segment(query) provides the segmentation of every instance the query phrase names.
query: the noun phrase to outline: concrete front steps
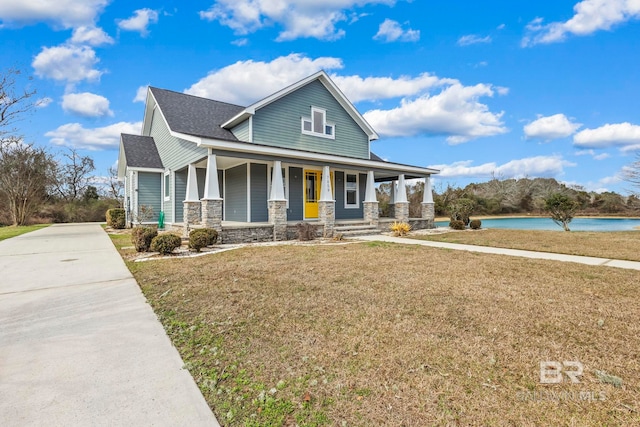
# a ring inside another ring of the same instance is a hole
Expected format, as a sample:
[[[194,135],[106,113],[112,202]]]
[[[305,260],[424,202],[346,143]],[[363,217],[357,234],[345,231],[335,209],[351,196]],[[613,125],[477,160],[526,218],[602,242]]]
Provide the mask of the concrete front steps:
[[[334,235],[340,234],[345,238],[368,235],[374,235],[382,233],[375,225],[371,225],[367,222],[355,220],[350,221],[336,221],[334,228]]]

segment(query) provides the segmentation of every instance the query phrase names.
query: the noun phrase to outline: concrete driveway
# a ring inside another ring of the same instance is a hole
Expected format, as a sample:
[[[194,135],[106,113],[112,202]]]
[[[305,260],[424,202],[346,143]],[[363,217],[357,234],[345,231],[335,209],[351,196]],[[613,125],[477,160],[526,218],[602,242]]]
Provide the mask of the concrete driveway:
[[[218,426],[217,422],[188,371],[182,369],[182,361],[107,235],[98,224],[64,224],[50,227],[0,242],[0,425],[5,426],[107,426]]]

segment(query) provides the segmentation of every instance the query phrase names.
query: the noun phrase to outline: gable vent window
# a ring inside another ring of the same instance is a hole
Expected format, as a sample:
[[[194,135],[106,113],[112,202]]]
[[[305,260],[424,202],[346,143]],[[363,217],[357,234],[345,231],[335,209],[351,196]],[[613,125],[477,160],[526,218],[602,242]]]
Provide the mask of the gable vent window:
[[[314,107],[311,107],[311,117],[301,117],[302,125],[302,133],[304,134],[332,139],[335,139],[335,124],[326,121],[326,110]]]

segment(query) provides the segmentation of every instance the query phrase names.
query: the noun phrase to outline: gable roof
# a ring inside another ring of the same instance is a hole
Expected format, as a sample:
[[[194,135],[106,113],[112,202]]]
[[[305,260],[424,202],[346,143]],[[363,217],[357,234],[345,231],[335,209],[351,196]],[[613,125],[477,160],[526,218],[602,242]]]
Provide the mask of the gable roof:
[[[259,109],[274,102],[308,84],[316,80],[320,81],[351,117],[369,137],[369,140],[374,140],[380,138],[375,131],[364,118],[355,107],[329,77],[326,72],[322,70],[281,90],[243,109],[233,116],[227,121],[220,125],[225,128],[231,128],[252,116]]]
[[[162,113],[170,129],[176,132],[201,137],[233,141],[238,141],[231,131],[221,127],[221,124],[242,111],[244,107],[191,95],[153,87],[148,88]]]
[[[121,134],[122,149],[124,153],[126,164],[129,167],[143,168],[162,169],[164,168],[161,160],[153,137],[127,134]]]

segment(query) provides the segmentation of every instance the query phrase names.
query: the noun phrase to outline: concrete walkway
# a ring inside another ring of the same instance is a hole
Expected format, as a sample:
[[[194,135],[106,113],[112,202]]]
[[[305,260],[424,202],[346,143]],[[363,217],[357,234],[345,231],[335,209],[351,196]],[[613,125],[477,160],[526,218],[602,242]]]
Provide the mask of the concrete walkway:
[[[0,242],[0,426],[218,426],[217,422],[188,371],[182,369],[182,361],[106,233],[96,224],[70,224],[53,226]]]
[[[627,269],[640,270],[640,262],[593,257],[569,255],[562,254],[512,249],[490,247],[421,240],[396,237],[384,235],[373,235],[369,236],[358,236],[356,239],[370,241],[379,241],[403,244],[409,244],[456,250],[462,250],[481,253],[495,254],[538,259],[552,260],[566,262],[571,262],[592,265],[601,265]]]

